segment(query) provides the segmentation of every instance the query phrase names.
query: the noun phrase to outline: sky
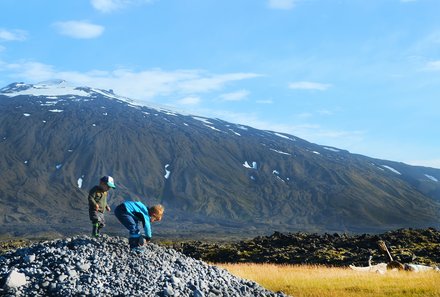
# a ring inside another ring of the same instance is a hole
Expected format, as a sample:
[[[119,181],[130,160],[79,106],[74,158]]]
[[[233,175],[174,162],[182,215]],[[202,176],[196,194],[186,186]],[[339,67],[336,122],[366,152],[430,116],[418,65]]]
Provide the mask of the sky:
[[[63,79],[75,85],[106,89],[146,105],[157,104],[196,115],[220,119],[261,129],[287,133],[321,145],[331,146],[371,157],[430,167],[440,168],[440,1],[433,0],[64,0],[0,0],[0,88],[14,82],[35,83],[53,79]]]

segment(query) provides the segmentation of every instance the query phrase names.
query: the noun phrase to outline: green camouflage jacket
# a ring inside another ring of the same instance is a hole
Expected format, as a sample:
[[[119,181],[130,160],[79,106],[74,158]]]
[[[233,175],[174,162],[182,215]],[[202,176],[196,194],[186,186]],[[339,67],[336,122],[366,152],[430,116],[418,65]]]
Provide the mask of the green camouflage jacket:
[[[89,203],[89,207],[92,211],[96,209],[96,205],[100,206],[99,207],[98,211],[104,213],[105,210],[107,205],[107,200],[108,192],[103,191],[101,187],[99,186],[94,186],[89,192],[88,199]]]

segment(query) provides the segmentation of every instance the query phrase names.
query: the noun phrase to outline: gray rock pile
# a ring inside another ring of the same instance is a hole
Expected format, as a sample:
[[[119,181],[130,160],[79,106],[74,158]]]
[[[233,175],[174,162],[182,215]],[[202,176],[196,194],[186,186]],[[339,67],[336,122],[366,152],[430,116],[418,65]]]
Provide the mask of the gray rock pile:
[[[104,236],[98,239],[82,236],[51,241],[35,244],[29,247],[6,253],[0,256],[0,296],[159,296],[163,297],[172,296],[192,296],[196,297],[231,296],[286,296],[285,294],[268,291],[256,283],[233,276],[227,271],[186,256],[174,250],[165,248],[152,243],[148,244],[145,252],[140,254],[129,251],[128,242],[125,238]]]

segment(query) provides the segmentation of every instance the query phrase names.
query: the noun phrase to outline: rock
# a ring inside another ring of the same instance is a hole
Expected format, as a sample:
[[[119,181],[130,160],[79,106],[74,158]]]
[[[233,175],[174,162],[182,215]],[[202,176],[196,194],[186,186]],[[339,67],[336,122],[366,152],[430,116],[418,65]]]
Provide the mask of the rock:
[[[15,269],[12,269],[6,279],[6,283],[5,284],[6,288],[18,288],[27,284],[26,278],[25,274],[19,272]]]
[[[193,292],[193,296],[196,297],[205,297],[205,296],[200,290],[196,288]]]
[[[24,260],[28,263],[31,263],[35,261],[36,256],[33,254],[25,256]]]
[[[67,272],[69,277],[71,278],[75,278],[77,276],[77,272],[76,271],[72,269],[68,269]]]
[[[82,271],[88,271],[90,268],[90,264],[88,263],[84,263],[86,264],[82,264],[78,265],[78,268]]]
[[[29,248],[8,253],[0,257],[0,283],[3,283],[2,276],[8,275],[6,290],[16,288],[16,296],[161,296],[165,297],[172,296],[176,297],[185,296],[203,297],[226,296],[241,296],[241,290],[248,296],[271,296],[284,297],[284,294],[271,292],[258,285],[234,276],[227,271],[186,256],[174,250],[166,248],[150,243],[145,247],[145,252],[141,254],[130,253],[126,238],[104,236],[98,239],[82,236],[78,236],[65,240],[48,241],[34,245]],[[24,257],[24,255],[34,255],[35,259]],[[19,273],[14,267],[21,267]]]
[[[59,276],[58,279],[60,282],[63,282],[68,276],[64,274],[63,274]]]
[[[164,297],[174,296],[175,294],[173,289],[169,287],[168,287],[164,288],[164,289],[162,293]]]

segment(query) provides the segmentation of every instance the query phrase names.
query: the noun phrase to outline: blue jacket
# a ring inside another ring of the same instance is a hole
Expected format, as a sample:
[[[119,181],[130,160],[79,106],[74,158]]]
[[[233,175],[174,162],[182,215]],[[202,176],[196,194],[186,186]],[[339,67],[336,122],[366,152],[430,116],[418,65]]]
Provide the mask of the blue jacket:
[[[141,220],[144,228],[145,236],[150,239],[152,236],[152,232],[150,222],[150,215],[149,217],[148,209],[142,202],[138,201],[125,201],[124,204],[127,211],[133,218],[137,221]]]

